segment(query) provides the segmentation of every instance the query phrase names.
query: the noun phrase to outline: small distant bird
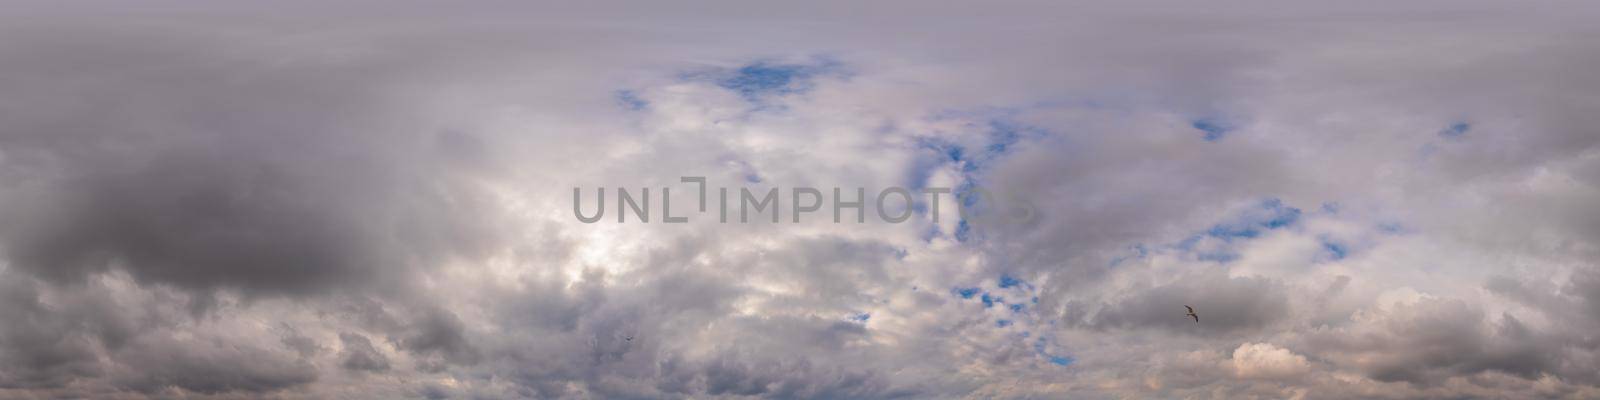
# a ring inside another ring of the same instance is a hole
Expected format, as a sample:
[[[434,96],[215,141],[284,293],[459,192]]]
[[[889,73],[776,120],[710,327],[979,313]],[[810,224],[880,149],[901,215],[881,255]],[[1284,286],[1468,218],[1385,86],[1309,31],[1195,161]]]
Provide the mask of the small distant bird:
[[[1199,318],[1192,307],[1185,305],[1185,306],[1188,311],[1189,312],[1185,315],[1192,317],[1197,323],[1199,322]]]
[[[625,341],[631,341],[633,338],[634,337],[630,335],[630,336],[625,337]]]

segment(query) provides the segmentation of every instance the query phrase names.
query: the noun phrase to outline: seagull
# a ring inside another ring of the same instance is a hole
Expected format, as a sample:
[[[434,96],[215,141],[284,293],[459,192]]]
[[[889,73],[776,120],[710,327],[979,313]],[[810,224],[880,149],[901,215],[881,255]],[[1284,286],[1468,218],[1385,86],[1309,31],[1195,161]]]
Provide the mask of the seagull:
[[[1188,311],[1187,316],[1193,317],[1193,318],[1197,323],[1199,322],[1199,318],[1192,307],[1185,305],[1185,306]]]
[[[625,336],[625,341],[631,341],[633,338],[634,337],[630,335],[626,337]]]

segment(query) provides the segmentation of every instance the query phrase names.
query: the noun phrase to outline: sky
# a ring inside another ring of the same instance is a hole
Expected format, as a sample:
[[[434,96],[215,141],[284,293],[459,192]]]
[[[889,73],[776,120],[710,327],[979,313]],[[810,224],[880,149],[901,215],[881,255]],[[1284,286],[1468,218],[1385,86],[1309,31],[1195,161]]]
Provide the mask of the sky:
[[[1380,1],[1298,4],[1271,1],[997,2],[922,1],[724,2],[274,2],[226,5],[196,1],[13,3],[0,10],[0,399],[680,399],[1123,398],[1218,399],[1600,399],[1600,73],[1600,5],[1590,2]],[[834,188],[876,195],[892,186],[917,191],[904,223],[876,219],[832,221]],[[682,177],[704,177],[709,193],[778,190],[778,220],[719,221]],[[1015,202],[935,205],[922,189],[992,192]],[[649,187],[651,220],[617,222],[619,189],[637,195]],[[819,187],[823,208],[794,222],[791,192]],[[573,211],[588,213],[603,187],[606,218],[586,224]],[[664,223],[663,196],[685,223]]]

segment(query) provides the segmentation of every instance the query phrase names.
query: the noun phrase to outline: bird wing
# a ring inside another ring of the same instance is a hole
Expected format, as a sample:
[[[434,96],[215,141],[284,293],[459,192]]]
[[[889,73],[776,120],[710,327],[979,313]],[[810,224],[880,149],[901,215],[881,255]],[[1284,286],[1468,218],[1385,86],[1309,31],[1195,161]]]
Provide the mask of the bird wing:
[[[1195,322],[1199,323],[1199,319],[1197,314],[1188,314],[1194,318]]]
[[[1187,305],[1185,305],[1185,306],[1189,313],[1194,313],[1194,309],[1191,307]]]

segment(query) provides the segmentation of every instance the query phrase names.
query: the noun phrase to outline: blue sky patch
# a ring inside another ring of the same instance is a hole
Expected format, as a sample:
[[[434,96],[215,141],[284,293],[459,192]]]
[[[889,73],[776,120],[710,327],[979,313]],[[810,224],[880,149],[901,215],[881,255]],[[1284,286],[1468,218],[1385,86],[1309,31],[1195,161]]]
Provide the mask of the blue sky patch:
[[[1236,261],[1240,256],[1228,246],[1201,248],[1201,244],[1208,238],[1220,239],[1224,243],[1231,243],[1258,238],[1268,231],[1289,228],[1297,225],[1303,213],[1300,209],[1285,205],[1280,199],[1270,198],[1260,202],[1257,206],[1249,208],[1199,233],[1194,234],[1178,242],[1164,247],[1192,253],[1197,260],[1221,263]],[[1144,257],[1148,251],[1140,244],[1138,257]],[[1113,266],[1118,262],[1135,256],[1128,256],[1113,260]]]
[[[933,137],[922,138],[917,141],[917,146],[933,151],[945,163],[954,164],[969,180],[973,179],[973,174],[981,170],[989,163],[1006,155],[1027,134],[1038,136],[1049,135],[1047,130],[1009,121],[1002,116],[986,119],[985,125],[967,124],[975,130],[981,130],[984,134],[983,143],[957,143],[946,139]],[[921,186],[929,173],[923,169],[931,169],[939,165],[919,165],[918,170],[914,172],[912,185]]]
[[[1074,358],[1066,356],[1049,356],[1049,361],[1053,364],[1061,366],[1068,366],[1076,362]]]
[[[967,220],[963,218],[958,222],[956,231],[954,235],[958,242],[967,242],[970,237],[970,230],[971,228]]]
[[[716,83],[722,87],[738,92],[748,97],[771,93],[781,93],[790,92],[797,89],[793,86],[799,80],[809,77],[812,73],[805,67],[798,65],[777,65],[762,63],[755,63],[738,68],[732,76],[720,80]]]
[[[1349,253],[1349,248],[1342,244],[1327,238],[1323,238],[1321,241],[1324,251],[1331,260],[1343,260]]]
[[[943,151],[948,160],[952,162],[959,162],[963,161],[964,151],[962,147],[951,145],[943,149]]]
[[[638,97],[637,93],[631,90],[621,90],[616,93],[615,98],[625,109],[636,111],[645,109],[649,105],[648,101]]]
[[[1215,225],[1206,231],[1206,235],[1226,240],[1240,238],[1249,239],[1258,237],[1266,230],[1278,229],[1290,226],[1297,222],[1302,212],[1297,208],[1285,206],[1279,199],[1269,199],[1264,201],[1257,207],[1236,220]]]
[[[1272,217],[1266,221],[1266,226],[1272,229],[1283,228],[1296,222],[1301,214],[1301,210],[1297,208],[1285,206],[1281,200],[1275,198],[1266,200],[1262,203],[1261,208],[1271,212]]]
[[[1219,263],[1228,263],[1236,260],[1241,257],[1234,252],[1218,251],[1220,252],[1203,253],[1196,256],[1198,260]]]
[[[837,62],[823,60],[812,64],[770,62],[764,61],[755,62],[721,73],[714,74],[714,83],[720,87],[736,92],[749,101],[756,102],[768,96],[793,94],[805,92],[811,88],[813,77],[838,73],[839,66]]]
[[[975,287],[970,288],[956,288],[954,291],[957,295],[964,299],[970,299],[980,293],[980,289]]]
[[[1214,226],[1205,233],[1208,235],[1214,237],[1226,239],[1239,238],[1254,238],[1260,235],[1260,226],[1252,224],[1219,224]]]
[[[1471,124],[1464,122],[1457,122],[1443,129],[1439,133],[1439,135],[1448,138],[1459,138],[1465,135],[1472,128]]]
[[[950,193],[940,195],[940,202],[953,198],[959,208],[969,215],[984,212],[982,203],[994,201],[988,195],[977,191],[978,184],[988,165],[1008,155],[1025,136],[1045,137],[1049,134],[1047,130],[1007,120],[1008,116],[1003,111],[999,116],[989,115],[994,111],[984,111],[975,116],[950,111],[930,118],[937,120],[945,118],[982,118],[981,122],[965,122],[965,126],[984,135],[981,141],[963,142],[944,137],[928,136],[916,138],[915,145],[920,154],[908,172],[908,188],[916,190],[925,189],[929,179],[942,168],[954,168],[962,177]],[[953,232],[941,232],[949,235],[959,242],[968,242],[974,239],[973,227],[968,219],[962,218],[957,221]],[[925,201],[917,201],[911,210],[919,214],[926,214],[930,210]]]
[[[863,312],[850,316],[849,320],[856,322],[863,323],[867,323],[871,316],[870,313]]]
[[[1342,207],[1341,203],[1335,202],[1324,202],[1322,205],[1322,209],[1324,213],[1331,214],[1337,214],[1341,211]]]
[[[1203,140],[1210,141],[1218,141],[1233,130],[1230,126],[1216,119],[1210,118],[1204,118],[1191,121],[1191,127],[1204,132]]]
[[[1023,133],[1032,133],[1039,137],[1048,133],[1042,129],[1000,119],[990,119],[989,124],[989,144],[985,147],[986,158],[997,158],[1007,152],[1011,147],[1020,142]]]
[[[1003,301],[1000,297],[992,296],[986,292],[981,295],[981,300],[986,308],[991,308],[995,303]]]
[[[998,286],[1001,288],[1008,288],[1020,286],[1025,285],[1024,281],[1017,279],[1008,275],[1004,274],[1000,276]]]

